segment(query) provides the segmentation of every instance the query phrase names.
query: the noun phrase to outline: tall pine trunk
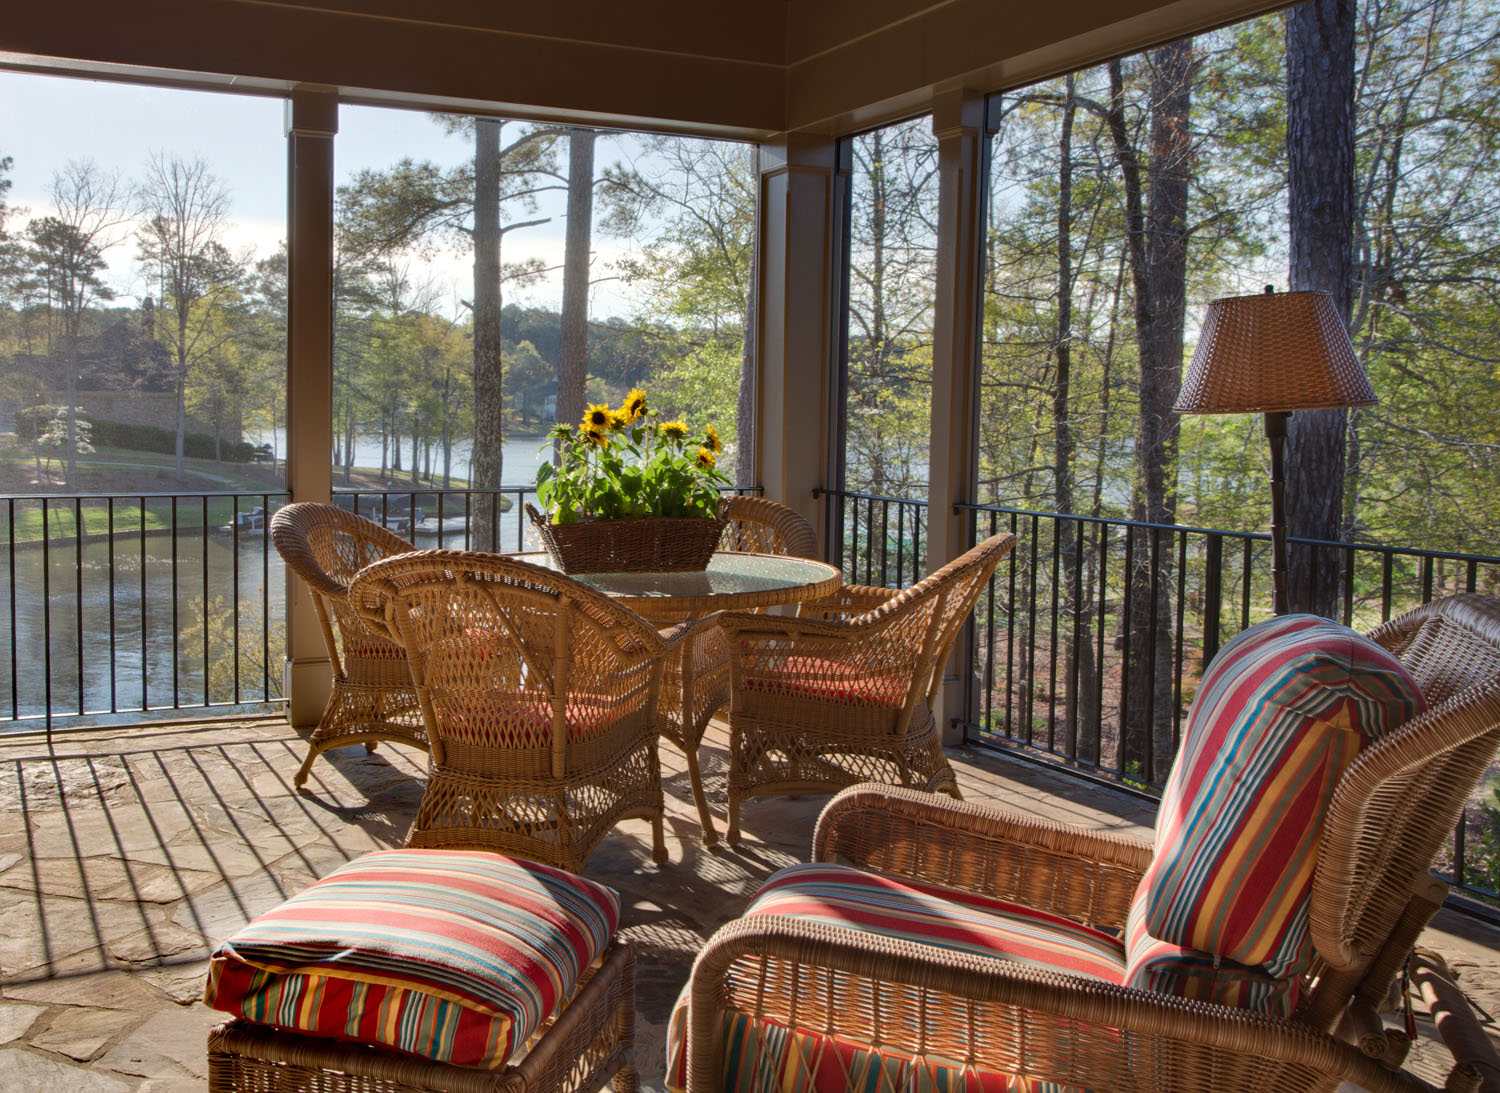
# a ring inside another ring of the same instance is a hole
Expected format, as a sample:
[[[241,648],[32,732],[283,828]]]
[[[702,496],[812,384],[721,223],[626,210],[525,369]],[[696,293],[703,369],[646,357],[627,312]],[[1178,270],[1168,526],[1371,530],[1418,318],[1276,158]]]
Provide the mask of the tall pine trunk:
[[[497,490],[501,483],[502,463],[503,363],[501,349],[501,270],[500,253],[499,150],[500,124],[492,119],[475,120],[473,340],[474,430],[471,488],[482,491]],[[497,549],[498,493],[479,493],[473,498],[470,542],[474,550],[489,551]]]
[[[1111,62],[1110,126],[1126,184],[1127,232],[1135,292],[1135,320],[1139,361],[1139,409],[1135,447],[1136,475],[1135,520],[1155,524],[1175,524],[1177,417],[1172,411],[1181,384],[1187,245],[1187,216],[1191,163],[1190,117],[1192,80],[1197,66],[1191,39],[1172,43],[1151,52],[1150,129],[1144,194],[1138,157],[1128,141],[1123,116],[1123,81],[1119,61]],[[1156,531],[1136,535],[1129,594],[1127,694],[1122,763],[1149,781],[1160,781],[1171,764],[1172,685],[1171,600],[1172,537]]]
[[[1347,326],[1351,307],[1355,197],[1354,158],[1355,0],[1311,0],[1287,11],[1286,28],[1290,254],[1290,289],[1327,291]],[[1344,538],[1343,511],[1347,410],[1299,411],[1291,418],[1286,445],[1286,511],[1290,537],[1336,540]],[[1288,545],[1288,596],[1290,609],[1337,617],[1342,583],[1342,551]]]
[[[588,297],[596,131],[585,128],[572,128],[569,135],[569,167],[560,345],[556,407],[556,422],[572,426],[578,425],[584,415],[588,356]]]

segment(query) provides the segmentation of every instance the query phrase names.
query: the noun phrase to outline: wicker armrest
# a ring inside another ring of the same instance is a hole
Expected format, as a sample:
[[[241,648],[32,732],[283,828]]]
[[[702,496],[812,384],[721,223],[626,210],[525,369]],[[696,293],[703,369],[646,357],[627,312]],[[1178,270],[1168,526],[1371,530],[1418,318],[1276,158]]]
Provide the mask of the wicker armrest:
[[[1048,823],[1023,815],[897,787],[858,785],[838,793],[823,810],[816,827],[812,854],[814,861],[841,860],[860,868],[921,879],[1016,902],[1104,929],[1122,930],[1133,893],[1152,856],[1151,846],[1143,841]]]
[[[1354,1081],[1370,1093],[1433,1093],[1433,1087],[1405,1073],[1389,1071],[1351,1046],[1301,1026],[1236,1009],[1173,998],[1003,960],[781,916],[736,919],[715,933],[693,966],[689,1004],[688,1093],[720,1090],[721,1008],[910,1055],[928,1054],[1004,1073],[1030,1075],[1071,1087],[1215,1093],[1228,1087],[1231,1076],[1255,1071],[1261,1093],[1334,1087],[1339,1079]]]
[[[844,585],[832,594],[800,604],[799,615],[804,618],[828,620],[852,618],[883,606],[900,593],[899,589],[874,586]]]

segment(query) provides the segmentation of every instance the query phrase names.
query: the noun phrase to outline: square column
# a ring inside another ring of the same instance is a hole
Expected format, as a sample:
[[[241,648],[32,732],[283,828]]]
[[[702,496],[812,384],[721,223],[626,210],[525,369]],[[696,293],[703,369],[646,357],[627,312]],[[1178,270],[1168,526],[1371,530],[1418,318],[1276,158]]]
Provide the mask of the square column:
[[[927,570],[930,574],[968,549],[970,514],[954,512],[954,504],[973,502],[975,494],[980,321],[983,289],[984,163],[986,135],[983,130],[984,98],[979,92],[959,91],[935,97],[931,124],[938,142],[939,196],[931,402]],[[969,692],[966,675],[973,638],[966,627],[947,665],[934,712],[946,744],[960,743],[962,734],[953,722],[968,715]]]
[[[337,131],[338,99],[333,89],[298,87],[287,102],[286,125],[288,144],[288,311],[287,488],[293,501],[330,502],[332,489],[333,265],[334,137]],[[315,607],[301,579],[286,573],[287,646],[283,677],[289,722],[298,728],[317,724],[331,688],[331,668]]]
[[[830,388],[836,339],[833,311],[840,201],[835,142],[831,139],[790,134],[760,147],[760,252],[756,436],[759,479],[767,496],[796,510],[822,532],[814,490],[829,480]]]

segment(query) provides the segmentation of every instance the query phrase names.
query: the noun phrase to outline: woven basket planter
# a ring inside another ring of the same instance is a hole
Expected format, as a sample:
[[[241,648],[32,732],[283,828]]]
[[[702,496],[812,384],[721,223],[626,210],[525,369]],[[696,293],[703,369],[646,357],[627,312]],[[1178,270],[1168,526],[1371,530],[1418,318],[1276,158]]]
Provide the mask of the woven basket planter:
[[[704,571],[727,526],[726,519],[654,517],[590,520],[556,526],[527,502],[527,514],[540,535],[547,552],[564,573]]]

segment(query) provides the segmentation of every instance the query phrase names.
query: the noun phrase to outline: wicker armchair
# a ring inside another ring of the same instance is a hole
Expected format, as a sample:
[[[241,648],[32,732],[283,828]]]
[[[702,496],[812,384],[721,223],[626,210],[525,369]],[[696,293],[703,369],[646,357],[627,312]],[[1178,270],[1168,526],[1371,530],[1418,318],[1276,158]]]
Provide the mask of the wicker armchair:
[[[1376,629],[1370,636],[1400,657],[1424,692],[1430,708],[1364,750],[1337,784],[1320,845],[1311,894],[1311,935],[1316,954],[1295,1016],[1285,1019],[1138,990],[993,958],[773,916],[737,919],[713,937],[692,971],[688,1025],[688,1089],[720,1090],[722,1025],[726,1010],[922,1057],[936,1057],[1073,1087],[1117,1091],[1317,1091],[1351,1081],[1372,1093],[1432,1088],[1400,1069],[1406,1039],[1383,1031],[1377,1009],[1447,889],[1428,872],[1500,742],[1500,601],[1462,594],[1429,605]],[[896,789],[865,785],[841,793],[825,808],[814,837],[814,858],[987,895],[1111,931],[1121,930],[1136,884],[1152,859],[1152,846],[1108,833],[1072,829],[1005,812]],[[1447,1090],[1478,1089],[1478,1072],[1462,1063],[1449,1075]]]
[[[713,845],[718,839],[702,785],[698,754],[702,738],[712,717],[730,702],[730,673],[723,633],[713,626],[668,658],[660,706],[661,733],[686,756],[692,789],[705,845]],[[794,510],[777,502],[757,497],[737,496],[730,499],[726,514],[728,521],[719,549],[818,558],[815,529]]]
[[[333,674],[332,691],[319,723],[310,737],[308,753],[293,782],[302,787],[317,756],[328,749],[361,743],[373,751],[378,741],[391,740],[428,748],[417,698],[403,648],[375,634],[350,607],[346,587],[358,571],[374,561],[415,550],[412,544],[377,524],[332,505],[304,502],[285,506],[273,515],[268,533],[284,562],[309,588],[320,622]]]
[[[655,861],[665,863],[662,786],[655,742],[658,698],[664,659],[711,623],[685,623],[664,636],[629,610],[563,575],[501,555],[433,549],[379,562],[360,572],[349,593],[368,623],[407,648],[433,751],[428,783],[406,846],[494,850],[579,872],[607,832],[622,819],[641,816],[652,821]]]
[[[869,780],[958,795],[956,779],[945,757],[931,708],[952,644],[1002,557],[1015,545],[1013,534],[991,537],[905,591],[848,586],[830,598],[808,604],[796,618],[737,612],[720,615],[731,667],[731,751],[728,841],[738,842],[740,803],[755,796],[824,792]]]

